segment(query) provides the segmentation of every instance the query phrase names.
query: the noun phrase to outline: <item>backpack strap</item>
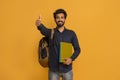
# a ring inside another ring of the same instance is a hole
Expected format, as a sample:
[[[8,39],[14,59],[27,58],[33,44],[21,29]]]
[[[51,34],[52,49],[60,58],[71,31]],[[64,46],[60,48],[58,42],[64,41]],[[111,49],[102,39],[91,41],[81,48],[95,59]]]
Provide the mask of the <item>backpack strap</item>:
[[[54,29],[51,29],[51,36],[50,38],[52,41],[54,33]],[[47,56],[49,56],[49,51],[47,47],[46,46]]]
[[[51,41],[53,39],[54,29],[51,29]]]

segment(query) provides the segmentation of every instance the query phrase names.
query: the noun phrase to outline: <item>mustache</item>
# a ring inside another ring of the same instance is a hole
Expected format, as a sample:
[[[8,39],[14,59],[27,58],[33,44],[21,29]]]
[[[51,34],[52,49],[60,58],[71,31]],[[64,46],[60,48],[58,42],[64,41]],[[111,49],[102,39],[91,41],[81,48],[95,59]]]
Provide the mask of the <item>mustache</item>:
[[[62,21],[57,21],[60,22],[64,22]]]

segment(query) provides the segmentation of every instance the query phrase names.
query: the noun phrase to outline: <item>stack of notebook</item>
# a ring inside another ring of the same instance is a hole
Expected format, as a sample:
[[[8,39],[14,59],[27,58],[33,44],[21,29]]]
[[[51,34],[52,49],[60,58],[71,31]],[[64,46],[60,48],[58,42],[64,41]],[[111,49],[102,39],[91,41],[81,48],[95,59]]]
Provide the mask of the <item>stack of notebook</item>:
[[[67,58],[70,58],[72,55],[72,44],[70,43],[65,42],[61,42],[60,45],[60,53],[59,62],[61,63],[65,62],[66,57]]]

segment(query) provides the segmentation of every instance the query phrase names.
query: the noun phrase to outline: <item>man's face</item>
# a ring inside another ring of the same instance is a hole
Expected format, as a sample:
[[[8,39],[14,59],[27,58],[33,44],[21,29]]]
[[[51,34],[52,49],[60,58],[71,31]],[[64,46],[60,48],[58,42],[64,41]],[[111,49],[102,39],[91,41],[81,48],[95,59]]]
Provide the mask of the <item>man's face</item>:
[[[57,27],[61,27],[64,26],[65,21],[65,17],[63,13],[60,13],[56,15],[56,17],[55,21],[57,25]]]

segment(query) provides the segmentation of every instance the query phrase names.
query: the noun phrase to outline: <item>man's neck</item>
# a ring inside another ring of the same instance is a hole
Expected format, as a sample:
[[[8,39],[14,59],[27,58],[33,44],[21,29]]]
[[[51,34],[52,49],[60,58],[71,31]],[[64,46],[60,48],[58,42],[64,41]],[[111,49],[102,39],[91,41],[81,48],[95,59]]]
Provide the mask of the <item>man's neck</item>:
[[[59,32],[63,32],[65,28],[63,25],[62,27],[58,28]]]

